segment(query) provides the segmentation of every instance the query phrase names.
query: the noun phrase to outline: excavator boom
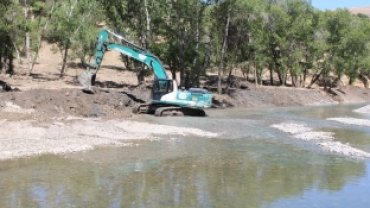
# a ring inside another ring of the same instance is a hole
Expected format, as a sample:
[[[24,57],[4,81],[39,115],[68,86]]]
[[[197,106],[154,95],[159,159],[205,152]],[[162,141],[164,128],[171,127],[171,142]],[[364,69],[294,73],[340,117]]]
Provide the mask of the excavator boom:
[[[96,36],[96,46],[95,59],[94,63],[89,64],[85,73],[81,74],[78,78],[79,82],[90,92],[92,92],[90,88],[94,84],[97,73],[100,67],[105,53],[109,50],[114,50],[120,52],[120,53],[145,64],[153,70],[155,77],[152,90],[152,103],[140,106],[146,109],[144,110],[136,109],[135,112],[140,112],[153,113],[160,116],[167,111],[173,111],[180,110],[183,114],[194,115],[192,114],[201,115],[205,115],[203,108],[211,107],[212,97],[206,90],[202,89],[193,88],[188,91],[184,90],[178,90],[177,81],[168,78],[162,63],[157,57],[146,50],[127,40],[121,36],[108,30],[103,30]],[[119,39],[122,44],[118,44],[113,42],[109,42],[108,36],[110,34]]]
[[[79,76],[79,81],[84,87],[89,89],[95,80],[96,73],[99,69],[103,59],[104,55],[108,49],[117,51],[129,57],[146,64],[148,66],[153,69],[153,71],[157,79],[167,79],[167,75],[163,66],[163,65],[157,57],[144,49],[131,42],[119,35],[108,30],[102,30],[96,37],[96,43],[95,62],[88,64],[88,68],[86,72]],[[108,37],[109,34],[111,34],[122,41],[125,45],[118,44],[109,42]]]

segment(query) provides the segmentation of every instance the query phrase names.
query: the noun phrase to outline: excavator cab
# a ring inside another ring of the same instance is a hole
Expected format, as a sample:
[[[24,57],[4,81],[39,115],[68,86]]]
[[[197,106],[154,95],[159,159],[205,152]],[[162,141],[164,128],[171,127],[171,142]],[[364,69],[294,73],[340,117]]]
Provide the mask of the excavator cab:
[[[173,92],[174,90],[173,80],[161,79],[157,79],[153,81],[152,95],[152,99],[156,101],[160,101],[162,96],[169,93]]]

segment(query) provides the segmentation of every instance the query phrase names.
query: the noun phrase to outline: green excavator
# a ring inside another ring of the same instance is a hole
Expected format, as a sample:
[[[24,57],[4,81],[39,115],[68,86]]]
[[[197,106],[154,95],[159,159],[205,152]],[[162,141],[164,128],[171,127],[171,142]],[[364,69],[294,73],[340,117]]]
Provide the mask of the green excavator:
[[[166,73],[163,65],[157,57],[141,47],[129,41],[123,37],[109,30],[103,30],[96,36],[96,42],[95,63],[89,63],[86,71],[78,77],[79,82],[84,86],[86,91],[93,92],[91,89],[95,84],[96,75],[101,65],[104,55],[107,50],[114,50],[145,64],[153,70],[155,78],[153,82],[151,98],[151,102],[147,103],[142,103],[135,106],[133,110],[134,113],[140,113],[155,114],[155,116],[174,115],[181,115],[202,116],[206,116],[204,109],[212,106],[212,95],[207,90],[199,88],[191,88],[187,90],[179,90],[176,80],[169,79]],[[118,44],[113,42],[109,42],[108,35],[112,35],[120,40],[122,44]]]

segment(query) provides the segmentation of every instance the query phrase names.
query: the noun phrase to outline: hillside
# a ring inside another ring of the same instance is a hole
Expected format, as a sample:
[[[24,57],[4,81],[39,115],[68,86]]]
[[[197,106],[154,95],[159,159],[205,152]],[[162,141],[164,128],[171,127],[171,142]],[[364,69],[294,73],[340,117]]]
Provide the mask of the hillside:
[[[365,6],[367,7],[363,7],[349,8],[348,10],[353,13],[356,14],[360,13],[370,16],[370,6]]]

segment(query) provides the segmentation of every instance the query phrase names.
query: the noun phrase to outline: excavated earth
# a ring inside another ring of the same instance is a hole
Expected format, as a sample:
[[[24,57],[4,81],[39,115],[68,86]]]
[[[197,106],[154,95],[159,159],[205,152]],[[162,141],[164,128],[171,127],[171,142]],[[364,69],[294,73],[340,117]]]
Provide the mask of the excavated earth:
[[[44,154],[66,154],[72,152],[90,150],[100,146],[129,146],[136,145],[135,140],[140,139],[156,139],[161,135],[173,134],[178,135],[187,135],[196,133],[199,137],[218,137],[216,134],[199,129],[158,125],[133,121],[129,119],[137,115],[132,114],[132,109],[135,104],[150,101],[150,82],[139,86],[110,87],[101,82],[94,88],[95,94],[85,93],[74,79],[39,82],[22,76],[14,77],[5,77],[0,75],[0,80],[5,80],[13,90],[1,89],[0,94],[0,160],[39,155]],[[242,88],[231,89],[228,94],[222,95],[214,94],[213,104],[214,108],[244,107],[293,106],[318,105],[331,105],[340,102],[370,102],[369,90],[357,87],[346,87],[327,93],[318,89],[305,89],[278,87],[259,87],[255,88],[247,83],[243,83]]]
[[[90,118],[97,118],[114,119],[131,117],[131,107],[137,102],[143,101],[139,98],[137,98],[131,94],[133,90],[127,89],[126,91],[114,90],[98,90],[99,92],[95,94],[89,94],[85,93],[80,89],[67,88],[65,89],[31,89],[23,91],[14,91],[0,94],[0,106],[2,109],[2,117],[10,120],[21,119],[29,119],[46,120],[60,116],[76,116]],[[15,105],[20,107],[20,109],[26,109],[29,111],[34,111],[38,113],[13,113],[17,110],[10,110],[11,106],[9,105]]]
[[[65,116],[75,116],[89,118],[113,119],[128,118],[135,116],[131,113],[134,105],[138,103],[148,102],[150,99],[150,87],[144,87],[105,88],[99,87],[95,87],[95,94],[91,94],[84,92],[75,82],[76,86],[72,88],[50,89],[14,89],[8,92],[3,91],[0,95],[0,106],[1,118],[5,118],[9,120],[30,119],[43,120],[47,121],[55,117]],[[246,89],[234,89],[227,95],[221,95],[213,94],[213,108],[246,107],[246,108],[255,107],[275,107],[298,106],[331,105],[341,103],[351,103],[370,102],[370,90],[358,87],[348,86],[335,91],[338,94],[324,92],[323,90],[315,89],[308,89],[285,87],[261,87],[254,88],[254,85],[250,84]],[[26,109],[30,112],[38,112],[36,113],[13,113],[18,110],[13,106],[19,106],[19,111]]]

